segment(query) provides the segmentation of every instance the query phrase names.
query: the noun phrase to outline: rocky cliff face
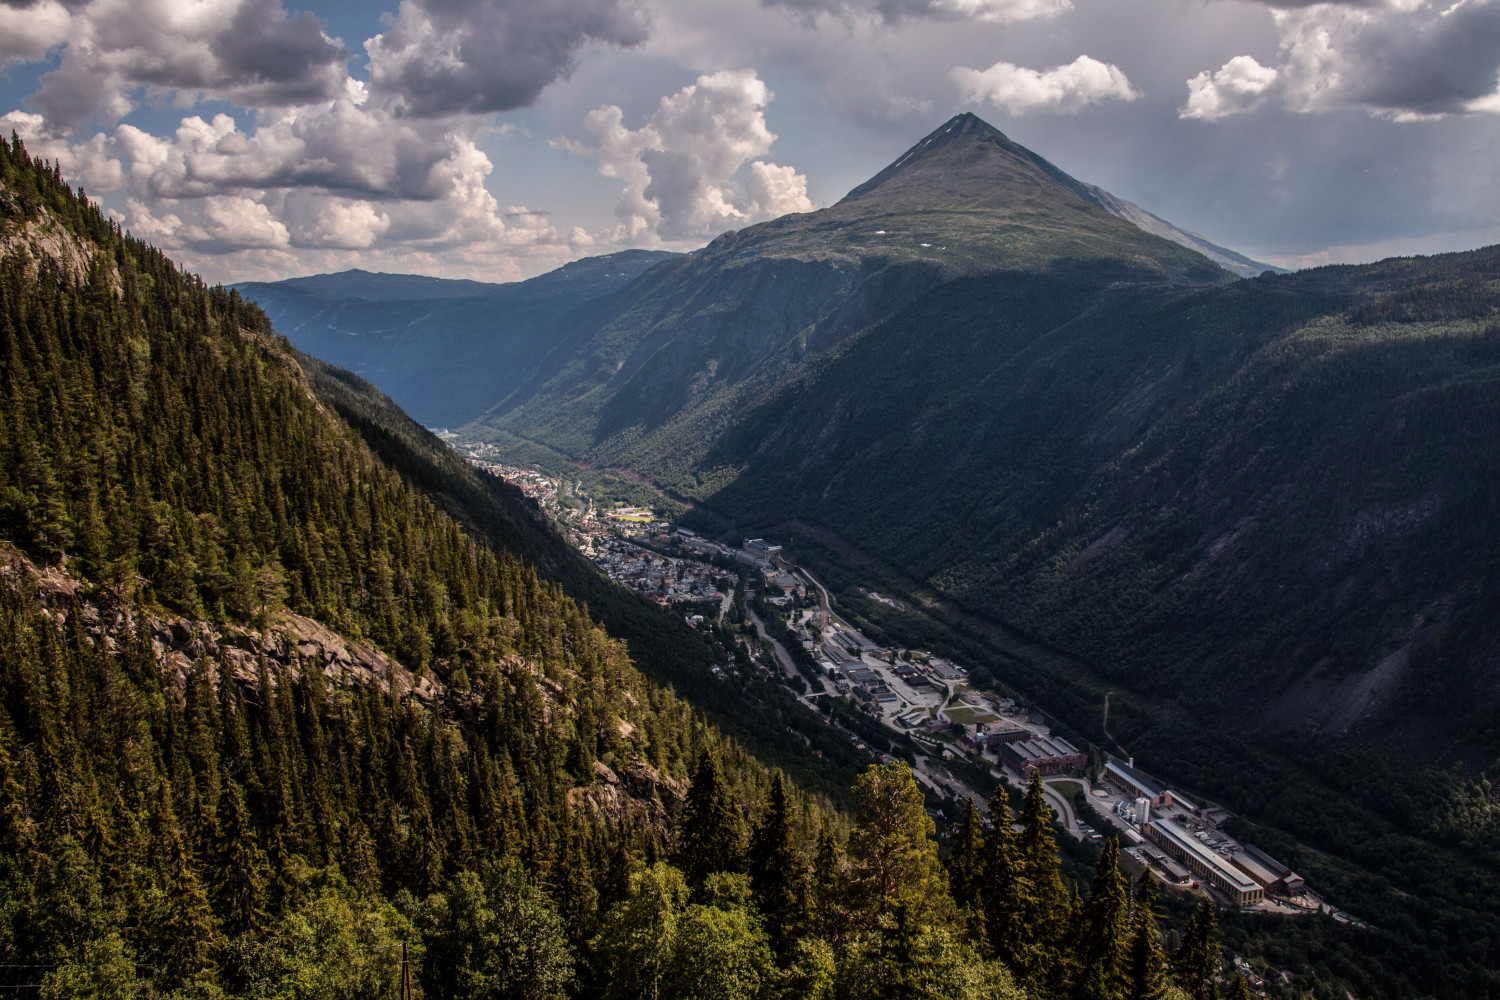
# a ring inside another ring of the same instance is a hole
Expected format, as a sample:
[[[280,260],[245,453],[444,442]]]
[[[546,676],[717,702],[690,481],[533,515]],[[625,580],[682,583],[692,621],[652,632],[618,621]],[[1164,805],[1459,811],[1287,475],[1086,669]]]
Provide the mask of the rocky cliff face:
[[[159,670],[173,681],[178,697],[184,697],[195,672],[208,670],[214,687],[229,681],[254,692],[263,684],[298,680],[309,671],[319,671],[330,687],[374,687],[399,697],[412,697],[429,708],[454,703],[442,670],[417,674],[368,642],[350,639],[305,616],[282,612],[260,628],[153,613],[98,592],[68,570],[66,563],[44,566],[30,559],[8,542],[0,542],[0,587],[34,590],[47,616],[59,624],[76,618],[91,641],[112,651],[145,634]],[[575,810],[590,811],[615,823],[649,824],[665,835],[686,801],[687,784],[636,760],[618,772],[599,762],[594,763],[595,780],[569,790],[569,802]],[[530,670],[537,678],[549,712],[568,711],[561,688],[535,667],[518,659],[508,665],[513,669]],[[630,738],[634,730],[630,723],[618,719],[622,737]]]

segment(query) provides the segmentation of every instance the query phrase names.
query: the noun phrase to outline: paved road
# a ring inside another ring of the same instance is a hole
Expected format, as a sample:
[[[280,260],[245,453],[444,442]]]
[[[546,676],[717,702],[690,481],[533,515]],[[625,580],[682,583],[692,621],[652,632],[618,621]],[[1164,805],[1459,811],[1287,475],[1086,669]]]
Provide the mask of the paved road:
[[[1077,839],[1082,839],[1082,834],[1078,827],[1072,803],[1069,799],[1044,780],[1042,787],[1044,795],[1048,803],[1058,815],[1065,830]]]
[[[750,620],[759,631],[763,638],[763,644],[771,647],[774,656],[787,678],[801,675],[790,656],[780,642],[772,636],[747,600],[746,609]],[[820,711],[812,701],[812,697],[829,692],[826,679],[820,678],[822,682],[821,687],[810,684],[806,693],[798,695],[799,700],[815,712]]]

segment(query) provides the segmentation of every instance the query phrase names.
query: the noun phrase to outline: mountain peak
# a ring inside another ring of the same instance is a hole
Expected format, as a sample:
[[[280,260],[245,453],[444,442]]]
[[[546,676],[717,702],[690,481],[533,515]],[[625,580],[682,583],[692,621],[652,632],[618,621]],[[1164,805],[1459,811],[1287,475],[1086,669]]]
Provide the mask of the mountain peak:
[[[953,117],[933,131],[870,180],[850,191],[840,204],[847,204],[877,196],[902,201],[918,197],[928,201],[949,198],[967,207],[1034,205],[1039,208],[1077,207],[1078,201],[1093,204],[1082,184],[1031,151],[1009,139],[1003,132],[967,111]]]

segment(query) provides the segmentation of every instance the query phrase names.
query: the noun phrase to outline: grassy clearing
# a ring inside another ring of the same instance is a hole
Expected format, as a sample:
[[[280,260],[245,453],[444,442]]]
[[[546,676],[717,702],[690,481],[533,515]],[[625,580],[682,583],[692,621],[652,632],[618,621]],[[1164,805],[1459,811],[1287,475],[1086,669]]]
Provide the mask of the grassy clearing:
[[[946,709],[945,715],[953,722],[965,725],[980,723],[986,723],[998,721],[998,717],[986,711],[966,706],[957,706]]]

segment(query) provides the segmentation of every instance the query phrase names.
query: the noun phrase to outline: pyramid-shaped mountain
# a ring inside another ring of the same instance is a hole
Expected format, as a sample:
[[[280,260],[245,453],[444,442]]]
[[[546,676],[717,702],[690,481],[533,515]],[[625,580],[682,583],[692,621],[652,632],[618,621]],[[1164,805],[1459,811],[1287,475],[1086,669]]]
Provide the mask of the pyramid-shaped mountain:
[[[941,126],[868,181],[852,190],[838,206],[910,207],[918,210],[942,206],[1004,211],[1037,208],[1072,211],[1092,202],[1085,186],[1033,152],[1013,142],[1001,132],[971,113],[960,114]]]
[[[933,265],[946,276],[1088,264],[1117,271],[1120,277],[1195,283],[1228,279],[1212,244],[1202,241],[1187,247],[1187,235],[1165,223],[1149,231],[1128,210],[1146,218],[1150,214],[1074,178],[977,117],[966,112],[948,121],[834,206],[812,213],[790,216],[721,237],[703,255],[712,260],[741,257],[747,253],[810,258],[882,259],[891,262],[921,262]],[[1246,260],[1242,274],[1255,264]]]
[[[656,266],[613,297],[595,314],[560,325],[549,356],[538,361],[528,383],[497,399],[482,424],[545,442],[571,455],[616,460],[641,449],[678,461],[705,444],[697,415],[732,412],[803,365],[876,325],[924,295],[954,279],[1049,274],[1073,275],[1097,287],[1124,284],[1213,285],[1235,277],[1202,254],[1143,229],[1090,200],[1085,186],[972,115],[959,115],[932,133],[875,177],[826,210],[792,215],[722,235],[697,254]],[[691,441],[681,440],[668,424],[688,432]]]
[[[1250,277],[1275,268],[1208,241],[1094,185],[1080,182],[1038,155],[1013,141],[974,115],[966,113],[955,117],[925,138],[875,177],[851,191],[837,207],[867,213],[877,206],[887,211],[926,210],[941,206],[1015,215],[1045,211],[1054,223],[1091,205],[1144,231],[1198,252],[1236,275]]]

